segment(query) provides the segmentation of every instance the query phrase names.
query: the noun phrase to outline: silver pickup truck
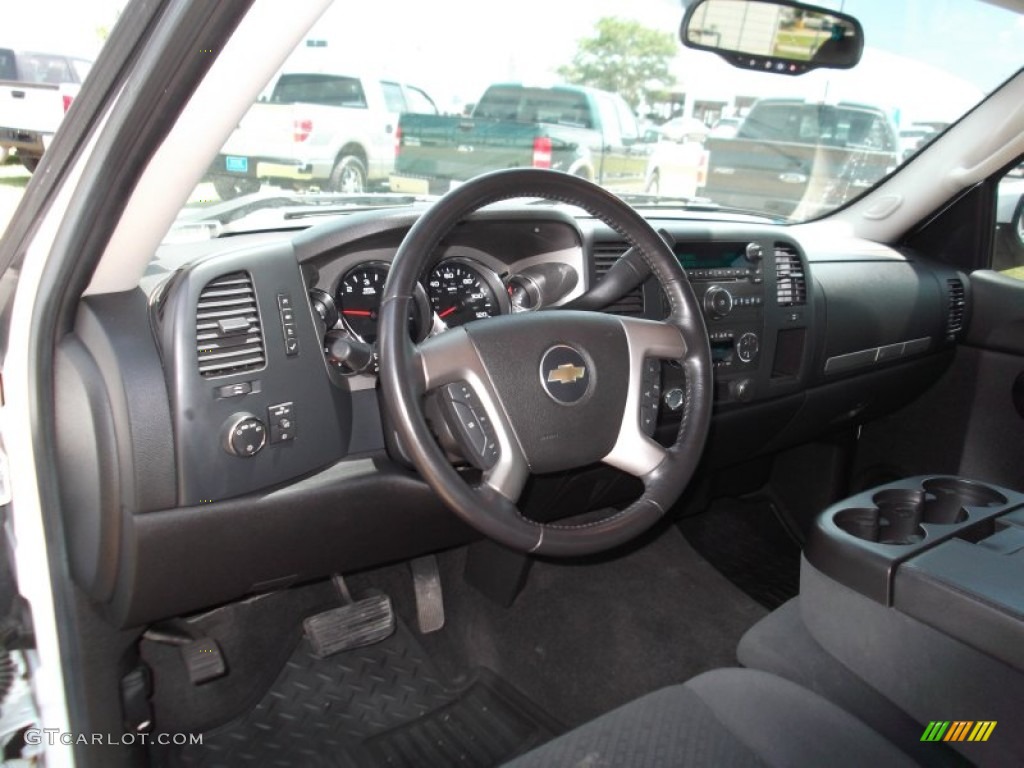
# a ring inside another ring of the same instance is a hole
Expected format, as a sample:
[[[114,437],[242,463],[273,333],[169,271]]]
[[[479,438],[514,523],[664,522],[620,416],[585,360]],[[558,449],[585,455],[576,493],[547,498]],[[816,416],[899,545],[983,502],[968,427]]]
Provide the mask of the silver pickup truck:
[[[91,66],[91,62],[85,59],[57,54],[22,51],[0,47],[0,159],[13,149],[26,169],[33,171],[68,110]]]
[[[347,73],[321,67],[286,68],[278,77],[268,95],[253,105],[224,146],[208,174],[221,200],[257,191],[264,181],[291,188],[314,187],[328,191],[359,193],[386,182],[394,167],[395,143],[399,116],[405,112],[438,114],[434,101],[420,88],[384,78]]]

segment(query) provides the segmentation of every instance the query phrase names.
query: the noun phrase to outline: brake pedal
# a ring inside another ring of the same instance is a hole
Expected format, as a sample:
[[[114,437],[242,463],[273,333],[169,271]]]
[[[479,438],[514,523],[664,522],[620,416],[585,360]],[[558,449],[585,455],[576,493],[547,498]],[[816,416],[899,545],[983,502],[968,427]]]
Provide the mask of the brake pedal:
[[[445,619],[442,588],[436,556],[430,555],[412,560],[410,564],[416,601],[418,623],[421,634],[426,634],[440,630],[445,625]]]
[[[374,595],[337,608],[331,609],[305,619],[303,626],[316,658],[324,658],[340,652],[377,643],[391,636],[395,629],[395,618],[390,598],[386,595]]]

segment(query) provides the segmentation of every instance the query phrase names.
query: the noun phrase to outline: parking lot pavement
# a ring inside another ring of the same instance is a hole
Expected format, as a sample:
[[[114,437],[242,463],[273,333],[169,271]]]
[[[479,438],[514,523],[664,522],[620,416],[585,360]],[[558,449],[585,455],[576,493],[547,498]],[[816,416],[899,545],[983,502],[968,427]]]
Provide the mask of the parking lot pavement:
[[[29,173],[20,165],[7,164],[0,166],[0,235],[5,231],[8,223],[21,199],[30,177]]]

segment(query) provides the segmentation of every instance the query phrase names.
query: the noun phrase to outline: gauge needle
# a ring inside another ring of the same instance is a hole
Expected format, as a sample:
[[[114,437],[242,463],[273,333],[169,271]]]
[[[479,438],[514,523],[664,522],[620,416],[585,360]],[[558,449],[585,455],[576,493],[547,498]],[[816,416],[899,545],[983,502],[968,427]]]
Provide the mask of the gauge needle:
[[[455,312],[458,306],[453,305],[437,315],[439,318],[443,319],[448,316]]]
[[[347,316],[372,317],[372,312],[368,310],[359,310],[351,309],[349,310],[343,310],[342,314]]]

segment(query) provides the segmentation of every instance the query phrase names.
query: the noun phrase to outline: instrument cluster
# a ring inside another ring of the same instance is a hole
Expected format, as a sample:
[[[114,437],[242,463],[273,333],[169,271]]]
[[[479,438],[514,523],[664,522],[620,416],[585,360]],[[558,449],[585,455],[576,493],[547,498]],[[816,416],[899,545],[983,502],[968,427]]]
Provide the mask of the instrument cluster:
[[[409,318],[410,337],[416,342],[454,327],[485,318],[535,310],[565,302],[581,282],[575,269],[558,262],[536,263],[514,273],[510,270],[500,273],[480,260],[469,255],[446,255],[433,265],[417,286],[414,305]],[[310,302],[326,328],[325,351],[334,370],[344,373],[351,372],[351,364],[338,365],[338,357],[331,348],[348,352],[353,345],[371,348],[377,343],[380,305],[390,267],[389,261],[382,259],[366,259],[349,265],[332,284],[310,291]]]

